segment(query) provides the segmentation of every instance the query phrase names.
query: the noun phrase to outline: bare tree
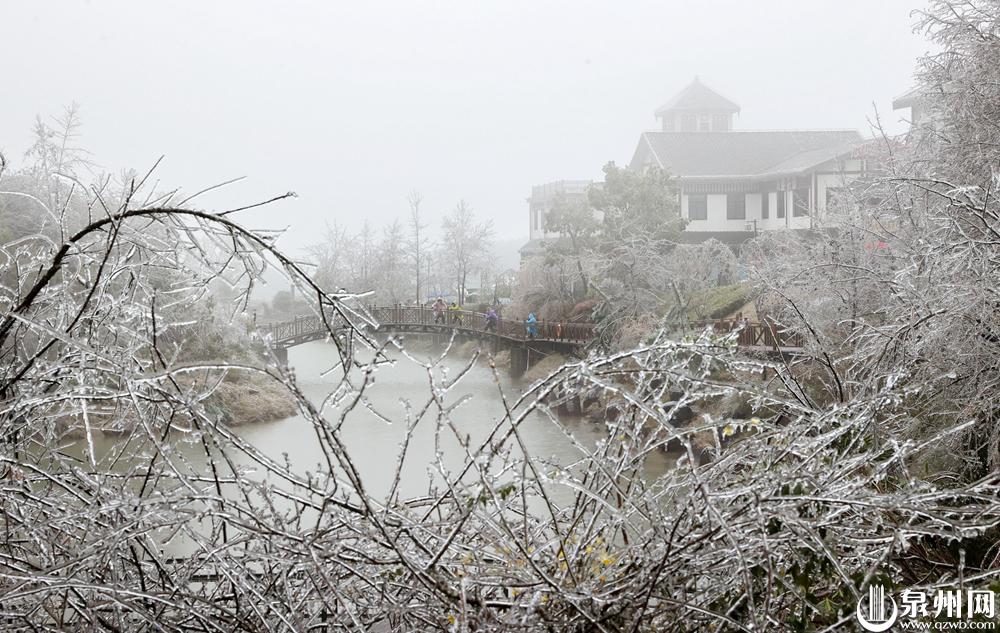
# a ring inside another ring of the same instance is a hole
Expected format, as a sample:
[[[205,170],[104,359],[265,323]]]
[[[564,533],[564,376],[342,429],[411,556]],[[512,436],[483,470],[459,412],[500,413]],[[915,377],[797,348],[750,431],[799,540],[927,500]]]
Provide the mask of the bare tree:
[[[382,237],[377,248],[378,271],[376,276],[379,281],[375,296],[377,300],[394,304],[400,303],[408,293],[410,284],[408,279],[406,263],[405,239],[400,221],[396,220],[383,229]]]
[[[314,275],[317,282],[329,289],[334,289],[339,284],[346,284],[351,277],[351,265],[353,241],[345,228],[334,221],[332,225],[327,223],[325,229],[325,235],[323,241],[310,245],[307,249],[308,255],[314,267]]]
[[[40,189],[37,193],[53,210],[63,210],[71,197],[75,193],[79,194],[78,188],[81,177],[91,170],[93,165],[88,152],[79,145],[82,125],[79,104],[73,103],[64,110],[62,115],[51,120],[54,126],[46,123],[41,116],[36,117],[33,132],[34,140],[32,145],[25,154],[25,158],[30,161],[30,174],[34,182],[38,184]]]
[[[420,208],[422,197],[416,190],[410,192],[408,199],[410,210],[408,226],[409,233],[406,245],[408,256],[412,263],[414,272],[415,300],[419,305],[423,299],[421,291],[422,287],[421,279],[422,265],[426,265],[427,252],[430,247],[430,242],[426,232],[427,226],[422,216]]]
[[[372,276],[376,258],[375,233],[370,221],[366,218],[360,231],[356,237],[356,247],[354,251],[355,256],[353,262],[355,267],[354,272],[353,287],[363,291],[369,291],[373,289],[373,281]]]
[[[473,210],[463,199],[444,221],[441,248],[441,256],[443,263],[451,273],[459,303],[463,305],[467,292],[467,281],[469,274],[474,272],[475,268],[489,256],[492,248],[493,226],[490,220],[478,224]]]

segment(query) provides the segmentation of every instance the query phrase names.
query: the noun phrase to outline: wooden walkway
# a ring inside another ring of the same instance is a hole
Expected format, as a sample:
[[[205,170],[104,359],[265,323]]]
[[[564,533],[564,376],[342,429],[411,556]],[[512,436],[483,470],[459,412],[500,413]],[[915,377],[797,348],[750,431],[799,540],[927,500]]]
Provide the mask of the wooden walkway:
[[[567,321],[540,321],[535,325],[533,337],[524,321],[500,318],[495,329],[487,329],[485,314],[467,310],[451,310],[441,314],[426,306],[369,306],[368,311],[378,325],[376,331],[417,332],[446,335],[454,333],[520,347],[538,343],[553,349],[573,349],[583,347],[597,337],[596,324]],[[732,319],[694,322],[676,325],[677,331],[700,332],[708,328],[723,335],[741,327],[737,340],[738,347],[744,351],[793,355],[802,352],[803,342],[799,334],[781,330],[772,324],[757,322],[743,322]],[[273,348],[281,350],[310,341],[325,339],[328,331],[318,316],[308,315],[281,322],[257,325],[256,329],[262,334]]]
[[[371,306],[367,309],[378,325],[377,331],[419,332],[449,335],[454,332],[479,338],[500,339],[508,343],[548,343],[571,346],[585,345],[596,337],[595,326],[591,323],[558,322],[540,321],[535,325],[535,335],[531,336],[524,321],[500,318],[495,329],[487,330],[485,314],[467,310],[447,311],[444,315],[436,314],[430,307],[400,306]],[[308,315],[281,322],[257,325],[256,329],[269,340],[272,347],[285,348],[326,337],[327,330],[318,316]]]

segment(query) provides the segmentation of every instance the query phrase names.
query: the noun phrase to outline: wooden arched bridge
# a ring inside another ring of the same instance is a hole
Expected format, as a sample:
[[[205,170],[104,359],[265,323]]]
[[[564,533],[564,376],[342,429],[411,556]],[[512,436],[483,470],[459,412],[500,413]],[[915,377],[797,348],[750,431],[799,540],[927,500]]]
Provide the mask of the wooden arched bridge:
[[[480,340],[492,344],[495,351],[506,348],[511,354],[511,374],[517,377],[541,358],[553,353],[576,355],[597,337],[596,324],[568,321],[539,321],[533,327],[520,320],[499,318],[495,326],[488,327],[485,313],[466,310],[447,310],[443,314],[425,306],[397,306],[368,306],[368,311],[377,324],[376,332],[413,332]],[[710,326],[718,333],[727,333],[741,326],[737,344],[744,351],[789,355],[801,351],[802,341],[798,334],[779,330],[764,323],[722,319],[689,323],[677,328],[698,332]],[[326,339],[328,332],[318,316],[307,315],[280,322],[256,325],[257,329],[274,351],[280,362],[287,363],[287,349],[309,341]]]

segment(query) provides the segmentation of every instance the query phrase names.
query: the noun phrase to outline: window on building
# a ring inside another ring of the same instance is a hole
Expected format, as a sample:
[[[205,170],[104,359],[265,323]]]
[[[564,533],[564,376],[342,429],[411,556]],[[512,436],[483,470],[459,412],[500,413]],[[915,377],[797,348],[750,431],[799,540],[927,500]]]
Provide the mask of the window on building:
[[[761,219],[768,219],[770,210],[769,208],[770,192],[765,192],[761,194]]]
[[[707,195],[703,194],[688,194],[688,218],[693,221],[698,220],[707,220]]]
[[[712,127],[713,131],[729,131],[729,122],[730,120],[728,115],[721,114],[713,115],[713,120]]]
[[[688,114],[682,114],[681,117],[681,131],[686,132],[696,131],[695,130],[696,123],[694,115]]]
[[[727,194],[727,219],[734,220],[746,219],[746,198],[745,194]]]
[[[793,217],[801,217],[809,215],[809,188],[799,188],[794,190],[793,195]]]
[[[776,218],[785,218],[786,192],[782,191],[777,191]]]
[[[712,121],[711,116],[707,115],[702,115],[698,117],[698,131],[704,132],[711,131],[711,127]]]

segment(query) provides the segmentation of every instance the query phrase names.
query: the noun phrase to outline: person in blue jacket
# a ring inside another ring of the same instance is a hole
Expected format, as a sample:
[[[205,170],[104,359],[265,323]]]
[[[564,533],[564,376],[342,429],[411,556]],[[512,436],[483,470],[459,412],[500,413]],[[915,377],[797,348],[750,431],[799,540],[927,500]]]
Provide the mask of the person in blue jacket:
[[[533,312],[528,314],[529,315],[525,323],[528,336],[532,339],[536,338],[537,334],[537,318]]]

